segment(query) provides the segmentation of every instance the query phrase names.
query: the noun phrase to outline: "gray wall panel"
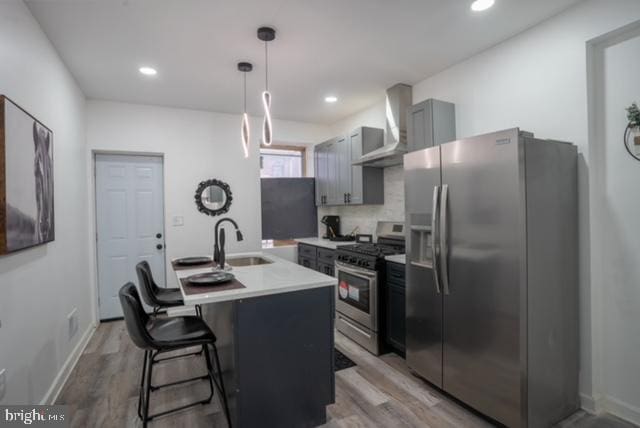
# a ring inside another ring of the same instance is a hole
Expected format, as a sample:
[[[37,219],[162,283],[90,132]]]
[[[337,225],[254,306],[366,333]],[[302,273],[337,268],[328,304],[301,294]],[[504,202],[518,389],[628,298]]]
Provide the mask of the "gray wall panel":
[[[261,182],[262,214],[262,239],[287,239],[317,236],[317,211],[315,203],[315,178],[263,178]]]

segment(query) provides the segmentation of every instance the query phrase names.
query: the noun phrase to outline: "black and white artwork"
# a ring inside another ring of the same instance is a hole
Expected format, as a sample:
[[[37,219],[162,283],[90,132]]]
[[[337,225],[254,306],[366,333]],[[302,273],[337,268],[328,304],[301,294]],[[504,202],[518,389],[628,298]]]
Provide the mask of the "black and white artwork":
[[[0,216],[4,221],[0,233],[0,255],[53,241],[55,236],[54,213],[53,164],[53,134],[51,130],[6,97],[0,97],[2,122],[0,129],[0,148],[3,152],[4,161],[0,171],[0,180],[4,181],[4,186],[0,186],[1,211]]]

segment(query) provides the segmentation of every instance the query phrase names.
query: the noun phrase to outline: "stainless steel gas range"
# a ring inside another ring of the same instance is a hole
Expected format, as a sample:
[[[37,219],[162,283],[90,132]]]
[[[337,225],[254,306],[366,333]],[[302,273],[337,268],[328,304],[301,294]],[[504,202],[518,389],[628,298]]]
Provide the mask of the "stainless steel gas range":
[[[404,223],[388,222],[378,222],[376,234],[377,242],[361,242],[351,245],[338,246],[336,254],[335,267],[335,275],[338,279],[338,285],[336,291],[336,329],[375,355],[379,355],[381,351],[381,318],[382,296],[380,291],[383,285],[385,264],[384,257],[390,255],[405,253]]]

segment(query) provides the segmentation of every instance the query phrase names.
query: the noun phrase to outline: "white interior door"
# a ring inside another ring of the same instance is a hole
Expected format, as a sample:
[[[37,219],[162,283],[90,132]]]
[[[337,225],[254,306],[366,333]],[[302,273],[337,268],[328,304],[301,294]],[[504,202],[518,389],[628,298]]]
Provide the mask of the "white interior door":
[[[159,286],[165,286],[164,196],[163,185],[163,158],[156,156],[103,155],[96,155],[96,202],[99,302],[100,319],[122,317],[122,312],[118,296],[119,289],[128,281],[138,284],[135,267],[138,262],[145,260],[150,264],[154,278]]]

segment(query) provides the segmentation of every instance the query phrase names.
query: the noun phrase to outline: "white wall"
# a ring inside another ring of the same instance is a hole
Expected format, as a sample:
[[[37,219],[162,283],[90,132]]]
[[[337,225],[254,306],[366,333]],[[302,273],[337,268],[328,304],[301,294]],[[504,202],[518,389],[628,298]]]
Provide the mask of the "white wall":
[[[640,88],[638,81],[640,74],[640,30],[636,29],[634,38],[608,48],[604,52],[604,67],[603,90],[604,112],[603,116],[605,155],[601,162],[604,194],[599,208],[607,222],[603,224],[602,245],[603,268],[602,277],[606,282],[602,284],[603,337],[602,348],[604,407],[623,414],[629,411],[627,404],[636,408],[626,417],[637,420],[640,416],[640,233],[638,226],[640,222],[640,162],[629,155],[623,145],[623,134],[627,124],[625,108],[633,102],[640,102]]]
[[[46,37],[21,0],[3,0],[0,4],[0,92],[7,95],[53,130],[55,213],[56,238],[54,242],[0,258],[0,369],[6,369],[7,389],[2,404],[33,404],[50,397],[49,390],[84,335],[92,326],[92,313],[88,250],[89,246],[85,145],[85,101],[83,95]],[[67,316],[75,307],[78,311],[78,331],[72,338],[68,339]]]
[[[236,220],[244,235],[244,242],[236,243],[234,234],[227,242],[227,252],[257,250],[261,248],[261,209],[258,138],[260,134],[261,118],[251,118],[252,130],[251,154],[248,160],[244,158],[239,139],[240,116],[199,111],[99,101],[87,101],[87,139],[88,145],[87,162],[92,162],[92,151],[119,151],[163,154],[165,179],[165,211],[167,260],[177,257],[210,253],[212,248],[213,226],[220,217],[209,217],[197,211],[194,201],[195,189],[200,181],[211,178],[216,178],[228,183],[233,193],[233,202],[227,215]],[[325,127],[309,124],[275,120],[274,125],[275,140],[280,144],[319,142],[329,134]],[[177,227],[171,226],[174,215],[184,217],[184,226]],[[175,278],[168,269],[167,276],[169,286],[175,284]]]

